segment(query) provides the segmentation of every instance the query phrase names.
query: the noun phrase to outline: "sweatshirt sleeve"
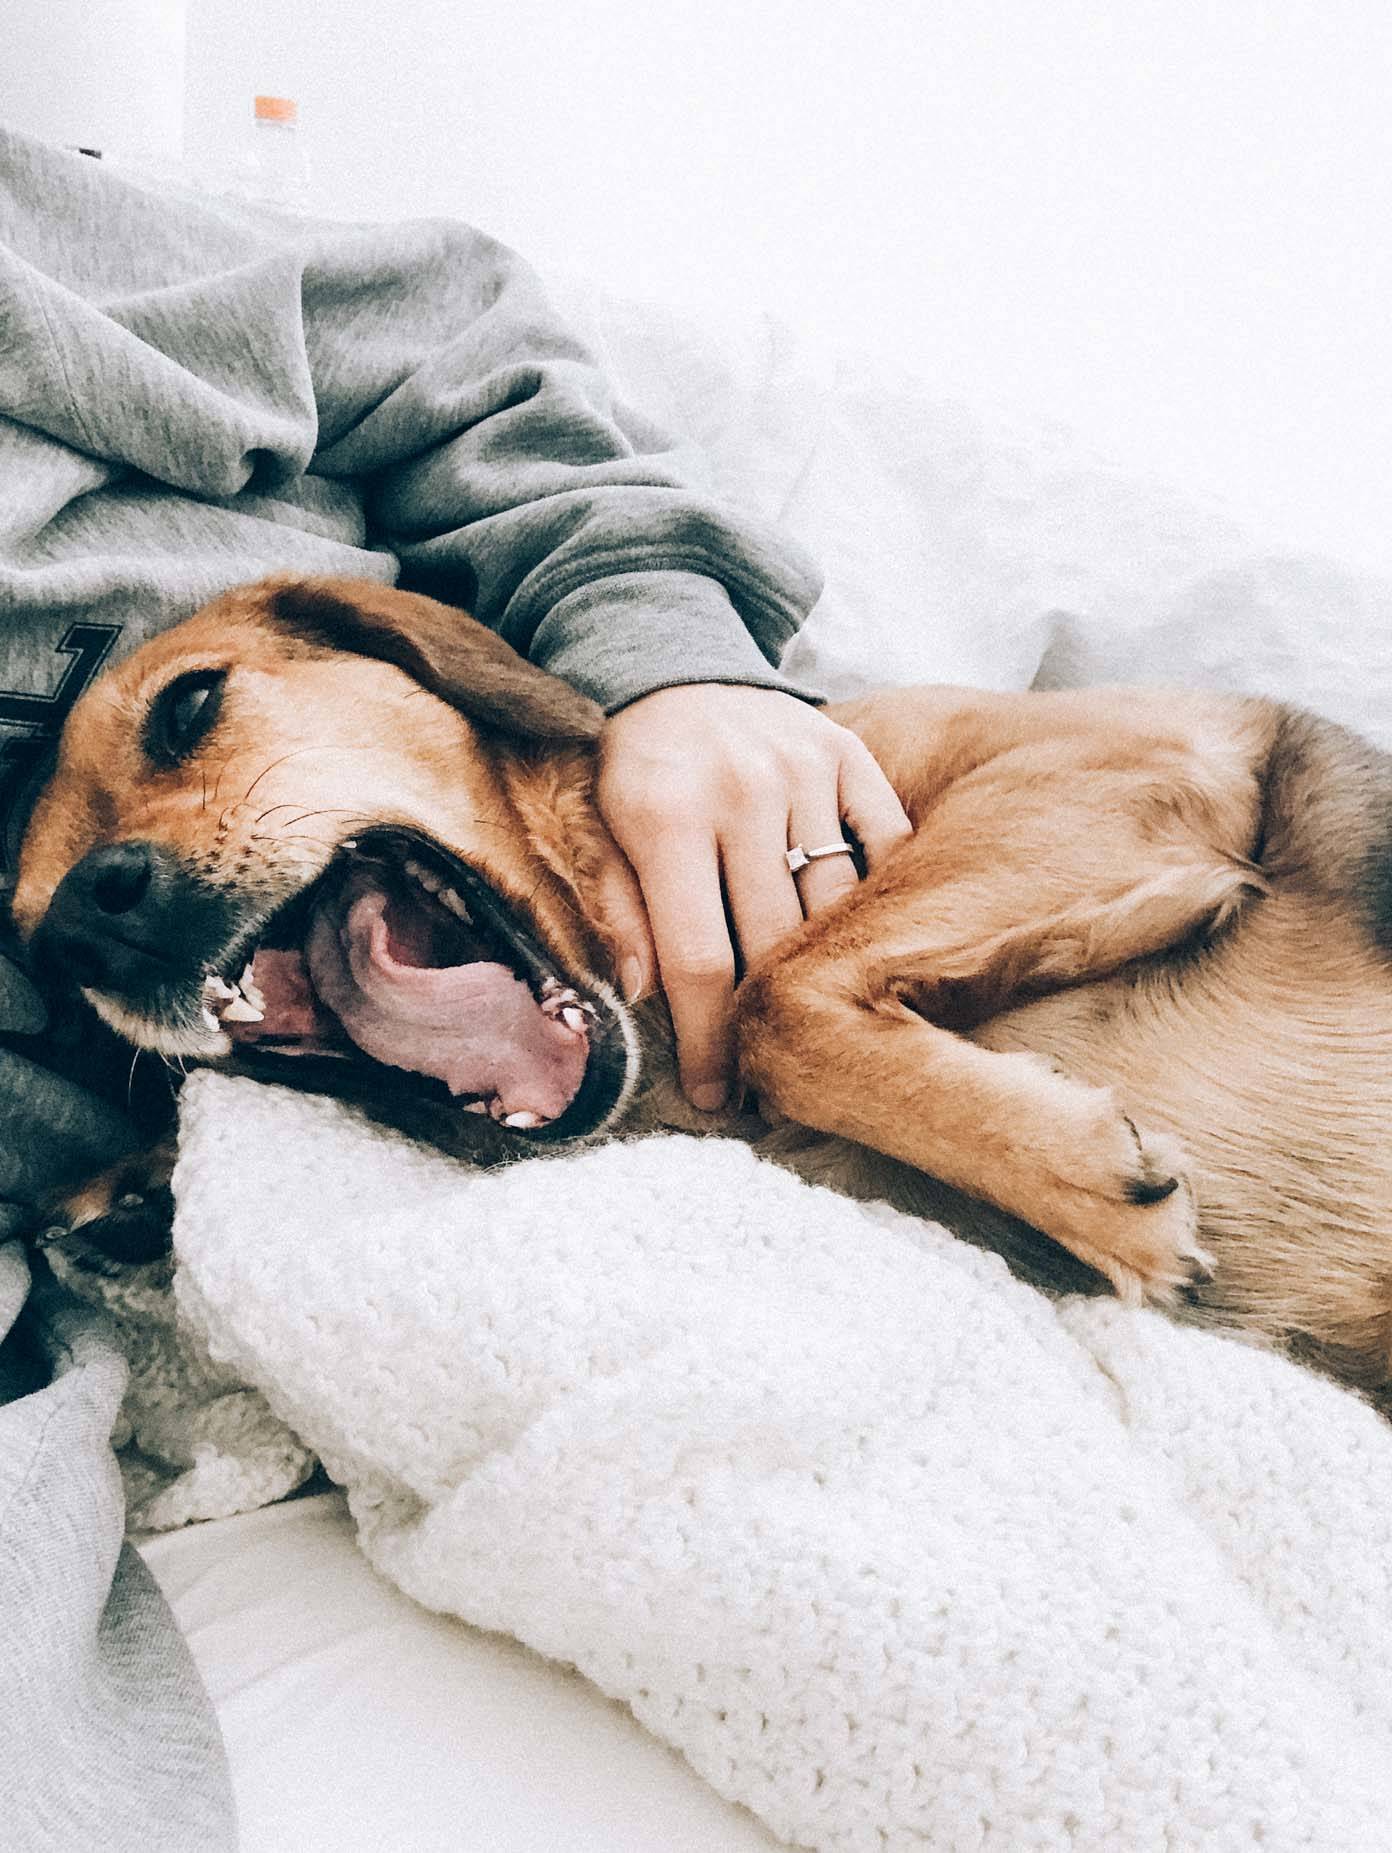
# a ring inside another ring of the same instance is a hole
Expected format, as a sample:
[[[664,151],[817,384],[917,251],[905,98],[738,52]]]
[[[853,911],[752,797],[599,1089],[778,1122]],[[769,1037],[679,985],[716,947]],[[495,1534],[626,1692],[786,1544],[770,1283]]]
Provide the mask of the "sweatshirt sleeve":
[[[529,268],[499,243],[462,225],[433,224],[322,233],[307,256],[304,278],[306,344],[321,425],[314,471],[368,481],[367,516],[374,541],[399,556],[404,582],[464,605],[533,661],[567,678],[612,711],[656,688],[697,681],[736,682],[807,694],[777,672],[780,655],[821,592],[820,574],[804,551],[769,525],[687,484],[670,441],[618,401],[590,356],[558,320]]]
[[[63,456],[77,455],[117,501],[126,484],[167,493],[171,529],[186,501],[233,524],[253,516],[259,544],[284,534],[286,559],[295,557],[295,528],[316,528],[388,576],[466,607],[531,659],[573,681],[611,710],[671,683],[719,679],[798,691],[777,672],[780,655],[820,593],[820,576],[806,554],[774,528],[690,484],[672,442],[615,398],[601,371],[556,315],[529,268],[497,241],[465,225],[437,220],[362,226],[307,221],[146,191],[91,163],[0,130],[0,411]],[[240,567],[247,551],[273,569],[276,547],[232,548]]]

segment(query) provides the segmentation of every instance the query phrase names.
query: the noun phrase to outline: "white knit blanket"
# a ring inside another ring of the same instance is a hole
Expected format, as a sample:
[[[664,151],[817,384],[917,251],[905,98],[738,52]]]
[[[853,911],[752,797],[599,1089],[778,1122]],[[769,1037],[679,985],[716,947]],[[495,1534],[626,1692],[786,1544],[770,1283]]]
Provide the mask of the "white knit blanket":
[[[726,1141],[665,1137],[479,1175],[376,1133],[332,1102],[201,1073],[185,1088],[176,1234],[180,1309],[230,1374],[254,1384],[345,1485],[368,1557],[412,1597],[574,1665],[790,1844],[820,1849],[1105,1853],[1246,1849],[1371,1853],[1392,1843],[1392,1430],[1352,1397],[1271,1356],[1107,1302],[1053,1304],[939,1229],[811,1189]]]

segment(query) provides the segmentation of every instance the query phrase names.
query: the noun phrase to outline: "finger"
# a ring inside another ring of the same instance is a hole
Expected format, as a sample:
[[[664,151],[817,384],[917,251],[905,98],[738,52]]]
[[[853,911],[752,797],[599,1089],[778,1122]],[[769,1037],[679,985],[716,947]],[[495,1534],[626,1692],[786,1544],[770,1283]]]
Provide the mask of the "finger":
[[[683,1091],[694,1106],[713,1112],[728,1096],[734,1065],[733,1008],[734,958],[722,898],[718,853],[715,838],[663,836],[636,866],[652,930],[659,970],[672,1018]]]
[[[818,857],[807,864],[795,877],[803,913],[808,916],[821,911],[858,885],[859,878],[852,853],[839,853],[832,856]],[[808,850],[824,848],[847,840],[833,797],[831,802],[794,808],[790,828],[790,841]]]
[[[787,862],[788,835],[786,813],[781,803],[754,818],[744,817],[736,829],[723,834],[719,847],[726,896],[734,926],[743,968],[747,969],[759,960],[780,938],[803,922],[803,903]]]
[[[656,982],[657,963],[652,934],[640,884],[628,859],[617,848],[604,864],[596,881],[596,904],[600,925],[614,947],[614,960],[621,990],[627,1002],[634,1002],[651,992]]]
[[[851,735],[841,762],[839,793],[841,816],[849,825],[863,849],[867,868],[872,868],[892,849],[912,833],[912,825],[897,795],[869,750]]]

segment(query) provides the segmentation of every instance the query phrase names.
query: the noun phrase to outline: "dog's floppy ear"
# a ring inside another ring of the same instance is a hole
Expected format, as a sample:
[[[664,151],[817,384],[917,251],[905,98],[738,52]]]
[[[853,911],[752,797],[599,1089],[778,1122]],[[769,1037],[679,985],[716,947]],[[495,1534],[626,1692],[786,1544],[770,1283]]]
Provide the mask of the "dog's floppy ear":
[[[265,615],[278,627],[315,646],[377,658],[395,665],[469,717],[501,733],[532,740],[552,742],[594,741],[605,720],[602,708],[561,679],[529,663],[496,634],[461,611],[423,595],[403,591],[375,581],[322,577],[272,580],[263,587]]]

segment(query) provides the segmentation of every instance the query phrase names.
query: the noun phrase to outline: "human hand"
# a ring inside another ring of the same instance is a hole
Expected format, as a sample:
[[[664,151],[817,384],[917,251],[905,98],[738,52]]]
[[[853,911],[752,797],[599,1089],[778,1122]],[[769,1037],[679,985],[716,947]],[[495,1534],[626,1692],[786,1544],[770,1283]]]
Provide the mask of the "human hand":
[[[794,878],[784,853],[795,844],[815,849],[841,840],[848,824],[871,867],[911,829],[901,804],[869,751],[856,736],[798,698],[776,690],[708,683],[661,689],[630,704],[608,721],[601,739],[597,798],[601,814],[631,867],[610,870],[605,907],[619,941],[619,977],[630,998],[650,989],[660,975],[674,1023],[683,1090],[694,1106],[716,1111],[728,1097],[734,1066],[733,1005],[736,951],[746,968],[786,932],[854,887],[858,878],[850,855],[817,859]]]

